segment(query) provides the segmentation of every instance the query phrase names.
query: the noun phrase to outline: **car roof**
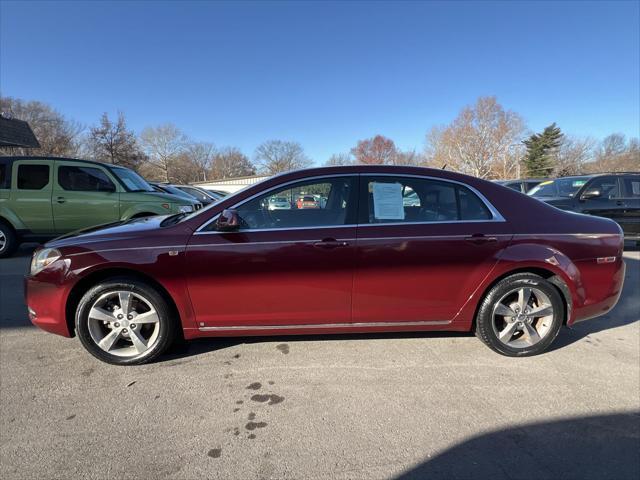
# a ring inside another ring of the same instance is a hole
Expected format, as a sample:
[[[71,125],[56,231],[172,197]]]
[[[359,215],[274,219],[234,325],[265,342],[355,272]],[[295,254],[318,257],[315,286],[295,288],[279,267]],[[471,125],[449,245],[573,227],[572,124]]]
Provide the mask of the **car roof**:
[[[83,159],[73,158],[69,157],[47,156],[4,156],[0,158],[2,160],[7,160],[11,163],[15,161],[31,161],[29,160],[38,161],[46,160],[53,161],[70,161],[86,163],[90,164],[99,165],[111,168],[128,168],[122,166],[111,164],[105,162]]]

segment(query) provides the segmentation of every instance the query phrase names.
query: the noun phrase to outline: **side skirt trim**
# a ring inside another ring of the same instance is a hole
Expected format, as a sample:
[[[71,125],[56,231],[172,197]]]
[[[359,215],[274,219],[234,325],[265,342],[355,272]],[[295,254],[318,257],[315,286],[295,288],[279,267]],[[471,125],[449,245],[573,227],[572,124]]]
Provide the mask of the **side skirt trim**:
[[[239,331],[262,330],[282,330],[305,329],[352,328],[385,327],[430,326],[431,325],[446,325],[452,323],[449,321],[416,321],[412,322],[378,322],[356,323],[319,324],[304,324],[284,325],[228,326],[199,327],[199,331]]]

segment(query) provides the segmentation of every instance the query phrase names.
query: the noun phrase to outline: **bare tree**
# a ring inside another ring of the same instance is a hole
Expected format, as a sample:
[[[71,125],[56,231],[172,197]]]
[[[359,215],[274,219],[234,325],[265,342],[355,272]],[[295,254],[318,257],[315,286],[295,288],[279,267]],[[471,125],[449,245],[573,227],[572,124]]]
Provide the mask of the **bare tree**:
[[[355,163],[353,158],[350,153],[337,153],[339,154],[334,154],[325,162],[325,166],[343,166],[352,165]]]
[[[306,156],[302,147],[299,143],[277,140],[270,140],[258,146],[255,152],[255,163],[259,171],[265,174],[270,175],[308,167],[313,162]]]
[[[395,156],[393,160],[393,165],[416,166],[423,164],[423,159],[421,155],[414,150],[409,150],[407,151],[397,151]]]
[[[446,165],[452,169],[482,178],[494,177],[505,178],[512,178],[518,174],[518,157],[510,146],[520,142],[524,131],[524,121],[517,113],[505,110],[497,101],[496,97],[480,97],[475,105],[464,108],[450,125],[443,127],[435,127],[427,135],[427,144],[425,155],[429,164],[436,166]]]
[[[397,150],[393,140],[381,135],[377,135],[371,138],[359,141],[355,147],[351,149],[351,153],[355,158],[358,164],[393,164],[397,154]]]
[[[212,161],[211,172],[212,177],[216,179],[223,179],[230,178],[253,175],[256,173],[256,169],[247,156],[243,154],[240,150],[234,147],[226,147],[216,153]]]
[[[103,113],[99,125],[91,128],[87,140],[87,145],[90,155],[97,160],[134,169],[138,168],[145,158],[144,154],[138,146],[137,139],[134,132],[127,129],[125,117],[122,112],[118,112],[118,117],[117,122],[113,123],[109,118],[107,113]]]
[[[172,170],[181,155],[185,152],[188,140],[184,133],[171,123],[167,123],[156,127],[148,127],[143,130],[140,136],[141,143],[148,158],[147,162],[151,168],[147,174],[164,181],[173,181]]]
[[[26,101],[11,97],[0,97],[0,110],[5,116],[28,122],[40,144],[41,148],[37,149],[12,149],[12,152],[7,152],[3,154],[70,156],[76,156],[79,150],[79,138],[84,129],[79,123],[69,120],[49,105],[38,101]]]
[[[559,148],[555,154],[555,167],[554,176],[561,176],[576,175],[584,172],[586,163],[593,158],[593,151],[595,143],[593,139],[587,138],[575,138],[564,136]]]
[[[207,174],[211,168],[216,153],[214,145],[212,143],[202,142],[198,142],[187,145],[185,154],[188,160],[196,171],[194,181],[207,181]]]
[[[624,135],[620,134],[612,134],[602,140],[596,149],[595,161],[585,164],[586,171],[597,173],[605,172],[628,171],[636,171],[640,170],[640,140],[637,138],[626,139]]]

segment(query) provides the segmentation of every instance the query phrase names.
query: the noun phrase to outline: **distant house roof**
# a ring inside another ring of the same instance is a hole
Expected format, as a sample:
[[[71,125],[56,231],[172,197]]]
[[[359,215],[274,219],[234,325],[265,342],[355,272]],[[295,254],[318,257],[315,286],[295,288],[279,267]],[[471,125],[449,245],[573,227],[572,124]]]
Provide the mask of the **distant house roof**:
[[[0,147],[14,147],[35,148],[39,148],[40,145],[27,121],[6,118],[0,115]]]

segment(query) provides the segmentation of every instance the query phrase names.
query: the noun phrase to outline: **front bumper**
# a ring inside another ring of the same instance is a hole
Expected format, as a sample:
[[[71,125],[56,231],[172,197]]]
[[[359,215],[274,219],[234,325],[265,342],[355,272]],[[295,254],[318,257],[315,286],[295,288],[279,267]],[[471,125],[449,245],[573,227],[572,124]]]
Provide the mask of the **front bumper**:
[[[48,332],[67,337],[73,337],[72,333],[67,325],[65,307],[68,293],[66,287],[63,285],[47,281],[41,281],[35,277],[27,276],[24,278],[25,296],[25,302],[27,306],[29,318],[34,325]]]

